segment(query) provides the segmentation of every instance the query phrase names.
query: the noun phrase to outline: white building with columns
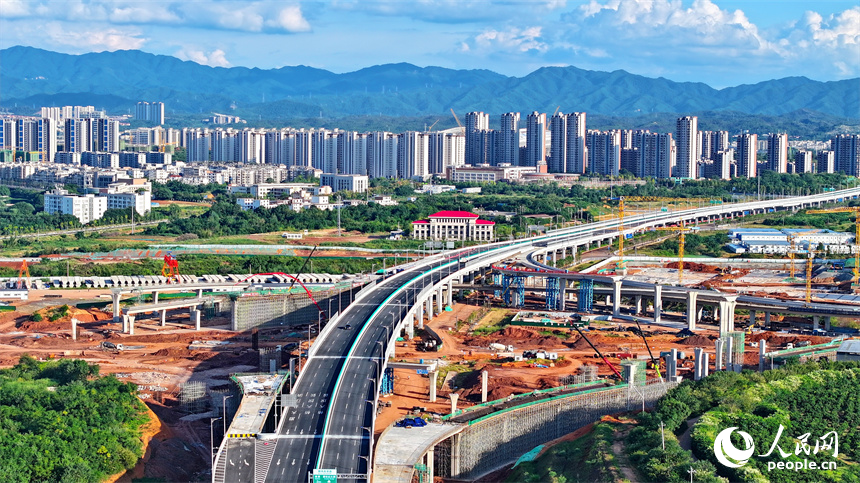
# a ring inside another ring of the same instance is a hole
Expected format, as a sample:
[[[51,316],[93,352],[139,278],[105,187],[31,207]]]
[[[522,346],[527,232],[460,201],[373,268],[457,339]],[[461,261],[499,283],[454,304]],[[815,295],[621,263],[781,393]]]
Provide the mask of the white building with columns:
[[[429,216],[429,220],[417,220],[412,222],[412,235],[413,239],[437,240],[442,241],[446,240],[457,241],[464,240],[488,242],[494,240],[494,222],[486,220],[480,220],[479,215],[463,211],[441,211]]]

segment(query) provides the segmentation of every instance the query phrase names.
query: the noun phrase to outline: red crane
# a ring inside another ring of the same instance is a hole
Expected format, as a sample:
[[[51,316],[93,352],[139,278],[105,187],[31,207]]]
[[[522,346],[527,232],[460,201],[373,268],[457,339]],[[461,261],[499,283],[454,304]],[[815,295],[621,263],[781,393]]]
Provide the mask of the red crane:
[[[179,279],[178,262],[177,258],[170,253],[172,252],[168,252],[164,257],[164,261],[161,274],[167,279],[167,283],[179,283]]]

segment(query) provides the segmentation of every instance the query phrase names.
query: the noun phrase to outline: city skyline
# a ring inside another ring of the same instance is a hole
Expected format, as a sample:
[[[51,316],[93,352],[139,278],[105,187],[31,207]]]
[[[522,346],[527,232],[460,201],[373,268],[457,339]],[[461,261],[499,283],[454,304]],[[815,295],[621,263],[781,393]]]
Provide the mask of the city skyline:
[[[302,64],[344,73],[372,65],[401,62],[456,68],[485,68],[507,75],[521,76],[543,66],[571,65],[589,70],[624,70],[641,75],[707,83],[716,88],[801,74],[819,80],[836,80],[860,76],[860,6],[848,0],[819,2],[795,1],[777,2],[629,0],[518,2],[428,0],[415,3],[386,1],[284,2],[152,2],[99,1],[79,2],[0,0],[0,48],[25,45],[74,54],[131,48],[214,66],[243,66],[267,69]],[[33,21],[43,24],[43,35],[32,36]],[[738,62],[752,63],[756,68],[738,69]]]

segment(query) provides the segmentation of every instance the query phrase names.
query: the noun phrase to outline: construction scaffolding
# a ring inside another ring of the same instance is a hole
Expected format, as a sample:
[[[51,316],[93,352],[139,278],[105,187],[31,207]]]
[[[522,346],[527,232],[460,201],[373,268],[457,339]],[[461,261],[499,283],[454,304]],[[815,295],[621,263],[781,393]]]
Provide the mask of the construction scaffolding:
[[[502,284],[502,274],[498,273],[493,273],[493,284],[496,286],[501,286]],[[494,296],[495,298],[499,298],[502,296],[502,292],[499,290],[495,290],[494,292]]]
[[[642,386],[646,385],[646,361],[637,359],[629,359],[621,362],[621,365],[623,369],[623,375],[625,380],[632,380],[635,386]]]
[[[745,332],[741,331],[734,331],[726,333],[732,340],[732,361],[736,366],[735,371],[739,372],[744,361],[745,339]]]
[[[259,351],[259,368],[260,372],[270,373],[274,373],[278,372],[282,365],[282,352],[280,344],[279,346],[272,348],[261,348]]]
[[[577,311],[589,313],[593,310],[593,288],[594,284],[592,279],[587,279],[579,281],[579,287],[577,303]]]
[[[179,397],[181,409],[185,412],[192,414],[204,412],[208,409],[210,401],[208,395],[207,386],[205,382],[199,381],[188,381],[190,382],[181,383]]]
[[[526,277],[521,275],[513,275],[503,274],[502,280],[504,299],[506,305],[514,307],[521,307],[524,305],[525,297],[525,283]]]
[[[249,330],[255,327],[272,328],[279,328],[317,323],[320,317],[320,312],[318,307],[307,293],[302,290],[289,293],[255,293],[243,294],[234,298],[232,306],[232,330],[237,331]],[[348,306],[354,298],[354,292],[358,291],[359,287],[346,286],[327,289],[314,292],[314,298],[325,313],[322,320]]]
[[[629,391],[627,384],[585,391],[543,401],[530,403],[504,410],[469,422],[469,426],[460,433],[453,435],[448,441],[436,445],[434,450],[444,454],[459,455],[455,458],[448,458],[450,465],[441,464],[437,467],[434,475],[461,480],[473,480],[515,461],[528,449],[570,433],[595,421],[605,415],[627,410],[628,406],[636,407],[643,404],[647,407],[651,406],[677,383],[657,382]]]
[[[393,394],[394,390],[393,386],[394,384],[394,376],[393,369],[389,367],[385,369],[380,387],[380,395],[388,395]]]
[[[563,283],[559,277],[550,277],[546,279],[546,310],[559,311],[564,310],[564,304],[563,291],[562,289]]]
[[[559,377],[559,380],[562,385],[569,385],[593,382],[597,380],[597,366],[589,365],[582,365],[579,370],[579,374],[569,375]]]

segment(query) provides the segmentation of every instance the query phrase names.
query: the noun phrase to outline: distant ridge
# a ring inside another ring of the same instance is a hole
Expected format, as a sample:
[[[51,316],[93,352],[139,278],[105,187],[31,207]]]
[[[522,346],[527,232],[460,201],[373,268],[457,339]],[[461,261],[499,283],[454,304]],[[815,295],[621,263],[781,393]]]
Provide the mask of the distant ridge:
[[[780,115],[799,110],[816,111],[835,116],[860,118],[860,78],[828,82],[814,81],[804,77],[792,77],[716,90],[706,84],[645,77],[620,70],[610,72],[590,71],[572,67],[543,67],[521,78],[509,77],[487,70],[457,70],[438,67],[420,67],[406,63],[378,65],[342,74],[305,66],[292,66],[266,70],[242,67],[222,68],[210,67],[172,57],[136,51],[123,51],[70,55],[17,45],[0,51],[0,105],[8,107],[17,103],[42,105],[91,104],[111,109],[127,110],[137,100],[162,100],[173,110],[190,113],[218,111],[236,107],[278,118],[324,115],[328,117],[364,115],[417,116],[446,112],[450,108],[462,113],[475,110],[496,114],[509,111],[552,113],[558,105],[563,112],[585,111],[591,114],[626,116],[663,112],[730,111],[752,114]]]

